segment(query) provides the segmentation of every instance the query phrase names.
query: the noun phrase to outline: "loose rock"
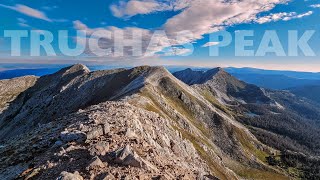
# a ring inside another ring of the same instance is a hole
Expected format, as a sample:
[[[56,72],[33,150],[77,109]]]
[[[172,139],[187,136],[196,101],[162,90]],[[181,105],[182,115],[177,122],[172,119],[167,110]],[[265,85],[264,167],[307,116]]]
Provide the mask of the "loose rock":
[[[104,135],[103,130],[101,126],[96,126],[92,128],[87,134],[87,139],[91,140],[92,139],[97,139],[98,137],[103,135],[103,133]]]
[[[105,166],[105,164],[98,158],[100,157],[95,156],[97,157],[94,157],[89,165],[89,166],[85,169],[89,171],[90,170],[98,170],[100,168],[104,168]]]
[[[64,131],[62,133],[61,131],[60,137],[63,142],[72,142],[70,141],[84,142],[86,139],[86,134],[82,133],[84,132],[78,131],[72,132]]]
[[[76,171],[73,173],[71,173],[65,171],[61,172],[60,177],[56,179],[59,180],[83,180],[83,177],[79,174],[80,173]]]
[[[92,146],[91,147],[89,150],[91,155],[94,156],[102,156],[106,155],[107,151],[108,153],[109,147],[109,143],[105,142],[98,142],[98,143]]]

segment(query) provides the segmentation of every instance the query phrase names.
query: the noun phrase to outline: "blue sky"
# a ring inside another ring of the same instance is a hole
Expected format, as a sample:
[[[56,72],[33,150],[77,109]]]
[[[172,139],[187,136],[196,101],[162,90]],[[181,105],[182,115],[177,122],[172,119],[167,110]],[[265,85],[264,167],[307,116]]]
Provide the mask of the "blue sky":
[[[320,25],[319,21],[320,9],[320,0],[262,0],[258,2],[253,0],[234,1],[223,2],[223,0],[127,0],[120,1],[116,0],[67,1],[57,0],[45,1],[33,0],[2,0],[0,4],[0,63],[63,64],[78,63],[112,65],[138,65],[142,64],[161,65],[219,66],[255,67],[267,69],[283,69],[307,71],[320,71]],[[125,32],[135,29],[143,30],[146,41],[150,40],[149,36],[157,30],[164,30],[169,37],[182,30],[187,30],[193,33],[194,37],[186,39],[182,42],[173,44],[177,48],[174,54],[167,56],[163,56],[163,50],[167,49],[166,45],[155,48],[154,55],[146,58],[126,56],[121,58],[116,58],[112,56],[96,57],[91,54],[85,54],[75,57],[66,56],[61,54],[58,47],[57,34],[58,30],[69,30],[70,46],[75,46],[76,41],[74,39],[77,30],[93,31],[103,29],[113,32],[115,28]],[[209,56],[209,47],[202,47],[211,40],[209,36],[215,33],[221,29],[229,31],[233,36],[236,31],[243,30],[254,30],[254,36],[247,38],[253,40],[254,46],[247,49],[257,50],[265,30],[276,30],[285,52],[288,48],[288,30],[297,30],[301,36],[307,29],[316,31],[309,43],[316,54],[314,57],[306,57],[301,51],[297,57],[278,57],[271,53],[264,57],[235,57],[234,52],[234,43],[225,48],[221,48],[220,56],[216,57]],[[22,42],[22,57],[10,57],[10,39],[4,37],[3,30],[34,30],[38,31],[47,30],[53,33],[55,38],[52,44],[58,56],[48,57],[43,51],[41,57],[30,57],[30,38],[25,38]],[[186,56],[176,56],[180,52],[186,52],[180,47],[191,42],[194,48],[193,54]]]

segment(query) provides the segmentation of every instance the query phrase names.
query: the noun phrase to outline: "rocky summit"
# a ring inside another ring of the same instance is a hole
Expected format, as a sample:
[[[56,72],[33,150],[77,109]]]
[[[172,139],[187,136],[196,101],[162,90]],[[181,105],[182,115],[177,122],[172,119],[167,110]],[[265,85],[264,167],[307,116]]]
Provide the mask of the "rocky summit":
[[[200,179],[283,179],[298,178],[300,174],[292,174],[283,166],[271,164],[269,160],[283,154],[280,148],[264,140],[256,131],[277,134],[258,124],[249,124],[243,117],[257,115],[249,108],[253,106],[280,113],[291,107],[283,101],[288,95],[279,95],[286,92],[276,92],[263,89],[238,80],[219,68],[203,72],[194,71],[190,69],[172,74],[162,67],[141,66],[130,69],[116,69],[91,72],[86,66],[78,64],[63,69],[53,74],[40,77],[29,76],[0,81],[1,96],[0,135],[0,179],[57,179],[61,180],[80,179]]]

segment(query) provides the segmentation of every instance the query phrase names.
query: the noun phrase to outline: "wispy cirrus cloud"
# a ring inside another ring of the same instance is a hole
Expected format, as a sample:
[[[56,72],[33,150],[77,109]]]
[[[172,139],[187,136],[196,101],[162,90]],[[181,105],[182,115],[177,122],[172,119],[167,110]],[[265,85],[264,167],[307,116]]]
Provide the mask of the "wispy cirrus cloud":
[[[130,17],[139,14],[146,14],[159,10],[163,10],[161,9],[165,8],[155,1],[148,1],[144,2],[135,0],[132,0],[128,2],[120,1],[119,4],[110,6],[110,10],[111,10],[114,16],[119,17],[123,17],[125,16]]]
[[[161,1],[153,0],[134,0],[124,1],[122,0],[117,3],[110,6],[110,9],[114,16],[121,18],[126,17],[130,17],[141,14],[148,14],[156,12],[167,11],[172,10],[170,11],[175,11],[180,10],[187,7],[190,4],[191,0],[165,0]]]
[[[25,19],[21,18],[17,18],[18,24],[20,27],[30,27],[29,23],[28,25],[27,22]]]
[[[214,46],[219,44],[219,42],[208,42],[203,45],[201,46],[203,47],[207,47]]]
[[[308,11],[308,12],[300,14],[299,14],[295,12],[288,12],[290,13],[284,12],[278,13],[267,15],[268,16],[258,17],[258,18],[253,21],[256,22],[260,24],[264,24],[264,23],[280,21],[280,20],[287,21],[294,19],[299,19],[304,17],[309,16],[313,14],[313,11]]]
[[[310,7],[315,8],[320,8],[320,4],[312,4],[314,5],[310,5]]]
[[[34,9],[30,7],[24,5],[18,4],[17,4],[14,6],[9,6],[2,4],[0,4],[0,7],[6,8],[20,13],[25,15],[28,16],[38,19],[44,20],[45,21],[52,22],[52,20],[47,17],[45,13],[36,9]]]

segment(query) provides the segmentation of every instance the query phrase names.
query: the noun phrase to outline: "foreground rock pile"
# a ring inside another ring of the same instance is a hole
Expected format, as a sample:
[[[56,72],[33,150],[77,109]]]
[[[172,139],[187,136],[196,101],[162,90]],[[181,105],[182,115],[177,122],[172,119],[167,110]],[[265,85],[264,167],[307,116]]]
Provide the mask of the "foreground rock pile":
[[[208,167],[199,156],[197,152],[189,141],[182,138],[179,134],[166,119],[161,118],[158,114],[146,111],[132,106],[126,103],[116,102],[107,102],[89,107],[50,123],[45,124],[23,136],[19,136],[12,140],[3,142],[0,148],[0,166],[1,172],[0,179],[11,179],[17,176],[21,178],[54,179],[148,179],[154,178],[157,179],[196,179],[213,178]],[[4,166],[8,168],[4,172]]]

